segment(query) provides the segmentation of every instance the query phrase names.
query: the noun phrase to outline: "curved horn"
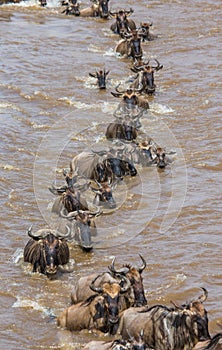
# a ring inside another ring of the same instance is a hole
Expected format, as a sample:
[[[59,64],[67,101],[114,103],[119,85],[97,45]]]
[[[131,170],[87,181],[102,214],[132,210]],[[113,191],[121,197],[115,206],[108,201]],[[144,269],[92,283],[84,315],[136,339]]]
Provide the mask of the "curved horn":
[[[121,84],[122,83],[118,84],[115,88],[116,92],[121,93],[122,94],[126,92],[127,91],[121,91],[120,92],[119,87]]]
[[[70,228],[68,228],[70,227],[66,225],[67,232],[64,234],[58,231],[56,231],[55,235],[57,238],[61,238],[64,239],[69,237],[71,232]]]
[[[110,93],[115,97],[121,97],[123,94],[124,93],[112,92]]]
[[[89,73],[89,76],[94,78],[98,77],[96,75],[96,73]]]
[[[114,274],[126,274],[129,270],[129,268],[125,267],[122,268],[118,270],[116,270],[114,266],[115,260],[116,259],[115,256],[110,266],[108,266],[108,269]]]
[[[62,208],[60,212],[60,216],[63,218],[65,218],[71,220],[75,219],[76,215],[78,215],[78,211],[69,212],[68,214],[65,213],[66,209],[64,208]]]
[[[146,262],[144,258],[143,258],[141,254],[139,254],[140,257],[143,263],[138,269],[138,272],[141,273],[142,273],[142,272],[146,267]]]
[[[129,280],[124,276],[123,275],[122,279],[125,283],[125,286],[121,287],[120,292],[123,293],[127,292],[131,286],[131,284]]]
[[[201,303],[205,301],[207,299],[208,295],[208,293],[206,289],[202,287],[200,288],[203,290],[203,294],[199,297],[198,296],[198,301],[202,302]]]
[[[100,287],[96,287],[95,285],[95,281],[102,275],[99,275],[95,278],[94,278],[89,287],[90,287],[91,290],[97,293],[102,293],[103,291],[104,290]]]
[[[151,67],[157,71],[163,68],[163,65],[160,65],[159,61],[157,59],[153,59],[156,61],[157,65],[157,66],[153,67]]]
[[[95,178],[94,182],[95,181],[99,188],[100,190],[102,187],[101,183],[97,180]]]
[[[33,225],[31,225],[28,230],[27,232],[28,236],[36,240],[36,239],[40,239],[41,238],[38,234],[38,237],[37,235],[33,235],[32,230]]]
[[[49,234],[52,233],[52,230],[48,229],[42,229],[38,230],[34,235],[32,232],[32,226],[34,225],[31,225],[27,232],[29,237],[33,238],[34,240],[38,240],[44,238]]]

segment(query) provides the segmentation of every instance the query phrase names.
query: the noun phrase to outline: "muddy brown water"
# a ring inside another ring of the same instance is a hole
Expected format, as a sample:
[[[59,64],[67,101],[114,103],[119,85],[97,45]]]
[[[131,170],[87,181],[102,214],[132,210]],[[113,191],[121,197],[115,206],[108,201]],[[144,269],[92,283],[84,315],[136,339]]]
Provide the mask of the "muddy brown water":
[[[217,320],[222,323],[221,216],[222,167],[221,154],[221,79],[222,57],[221,0],[153,1],[122,1],[121,6],[135,9],[132,17],[136,22],[152,20],[153,26],[152,31],[160,36],[157,40],[143,44],[144,57],[152,59],[157,58],[165,67],[155,75],[157,87],[155,97],[149,98],[150,109],[142,119],[143,131],[152,137],[167,150],[176,152],[173,163],[164,171],[158,171],[155,167],[140,169],[137,178],[127,179],[114,191],[119,209],[97,218],[98,236],[94,238],[94,251],[87,255],[74,245],[70,246],[72,263],[75,259],[74,271],[51,281],[41,274],[31,274],[31,266],[22,262],[22,253],[27,240],[27,229],[31,224],[35,230],[51,224],[50,207],[54,198],[47,188],[56,178],[59,184],[63,181],[61,169],[69,166],[71,157],[98,142],[103,142],[106,123],[111,122],[118,102],[110,93],[118,83],[123,81],[132,74],[129,69],[132,63],[129,59],[116,57],[114,48],[119,39],[108,30],[113,20],[67,17],[62,14],[57,2],[50,2],[46,9],[39,8],[35,2],[25,2],[18,5],[5,5],[0,7],[1,51],[0,85],[1,155],[0,165],[1,195],[0,199],[1,209],[1,349],[80,349],[81,345],[96,337],[86,331],[72,333],[57,328],[53,315],[58,315],[70,302],[70,291],[80,276],[96,271],[105,271],[115,255],[117,267],[124,263],[140,264],[139,253],[147,260],[147,267],[143,274],[146,293],[150,305],[157,303],[169,305],[171,300],[180,303],[187,301],[201,294],[200,287],[205,287],[209,293],[205,306],[209,313],[209,327],[212,334],[219,331]],[[98,91],[94,79],[87,74],[105,66],[110,72],[106,91]],[[118,9],[118,1],[110,0],[111,9]]]

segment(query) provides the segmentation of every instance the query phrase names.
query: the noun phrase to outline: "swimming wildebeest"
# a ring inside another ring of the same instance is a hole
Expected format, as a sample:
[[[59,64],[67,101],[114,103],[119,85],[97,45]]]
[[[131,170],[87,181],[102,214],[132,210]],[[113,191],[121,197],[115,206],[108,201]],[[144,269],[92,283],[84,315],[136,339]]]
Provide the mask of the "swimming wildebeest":
[[[64,169],[64,174],[66,177],[66,185],[59,187],[55,187],[53,184],[49,189],[52,193],[58,196],[54,202],[51,211],[59,215],[61,211],[65,208],[68,213],[81,210],[89,213],[90,214],[95,214],[89,211],[87,200],[86,202],[85,195],[83,198],[82,192],[90,188],[95,194],[95,199],[94,197],[93,203],[98,206],[102,205],[108,208],[112,209],[116,207],[116,203],[113,197],[112,190],[113,192],[114,185],[113,183],[101,184],[96,180],[94,180],[99,188],[94,188],[88,180],[85,184],[81,185],[77,184],[78,175],[67,174]]]
[[[145,22],[141,22],[140,25],[140,27],[138,29],[138,35],[141,37],[142,41],[147,41],[145,40],[150,41],[154,40],[159,37],[157,36],[159,35],[156,35],[152,33],[150,33],[150,28],[152,25],[152,23]]]
[[[119,328],[117,333],[122,335],[124,339],[129,339],[129,333],[131,337],[137,337],[143,329],[144,335],[144,341],[149,347],[160,350],[176,350],[191,349],[196,345],[198,341],[210,339],[208,328],[208,321],[207,312],[204,307],[203,304],[207,297],[207,293],[206,289],[202,288],[203,294],[198,298],[190,302],[179,307],[171,308],[161,305],[156,305],[149,308],[145,308],[138,310],[131,308],[124,311],[121,317]]]
[[[85,329],[89,329],[93,328],[99,329],[104,332],[109,332],[111,335],[117,327],[119,319],[119,312],[118,303],[120,295],[126,293],[130,287],[130,282],[126,278],[122,278],[122,284],[116,282],[112,283],[105,282],[102,286],[97,287],[95,284],[97,277],[91,282],[90,287],[96,294],[89,297],[86,301],[75,304],[71,306],[64,310],[58,318],[58,325],[71,331]],[[94,309],[90,310],[91,304],[99,295],[102,305],[96,306],[92,304],[93,308]],[[101,326],[98,327],[97,321],[100,320]]]
[[[132,30],[136,30],[136,26],[135,22],[131,19],[128,18],[134,11],[131,9],[127,11],[128,10],[121,9],[121,10],[114,12],[110,11],[110,15],[113,17],[115,17],[115,23],[112,24],[110,28],[113,32],[120,35],[121,36],[126,33],[131,33]]]
[[[134,124],[130,122],[126,123],[125,122],[121,123],[113,122],[108,125],[105,135],[107,139],[120,139],[128,141],[131,141],[136,139],[138,134],[137,129],[131,124]]]
[[[120,83],[115,89],[116,91],[110,93],[115,97],[122,98],[122,100],[119,107],[120,108],[124,110],[133,110],[137,108],[138,107],[142,109],[149,109],[149,104],[147,100],[144,97],[140,96],[141,89],[137,90],[129,88],[121,91],[119,88]]]
[[[134,78],[134,80],[130,86],[133,89],[139,89],[140,87],[140,91],[148,94],[152,94],[155,92],[156,86],[154,82],[154,71],[157,71],[163,68],[163,65],[159,65],[161,64],[155,58],[155,60],[157,64],[158,65],[154,66],[149,65],[149,61],[146,63],[140,66],[137,65],[130,69],[133,71],[138,73]]]
[[[142,261],[142,264],[138,267],[133,266],[129,264],[124,264],[121,268],[117,269],[114,265],[115,259],[113,259],[112,263],[109,267],[110,271],[112,272],[114,276],[118,276],[123,275],[130,281],[131,285],[131,292],[133,296],[133,306],[137,307],[146,305],[147,301],[145,295],[143,283],[142,273],[146,267],[146,262],[144,258],[139,254],[140,257]]]
[[[138,35],[137,31],[135,30],[130,34],[125,34],[124,33],[125,39],[121,40],[120,41],[115,48],[115,52],[118,53],[123,56],[132,57],[133,59],[133,61],[139,60],[141,59],[143,55],[143,51],[141,45],[141,39]]]
[[[94,152],[82,152],[74,157],[71,162],[70,166],[71,172],[76,172],[80,175],[84,176],[87,178],[96,180],[101,183],[105,182],[112,183],[117,179],[121,179],[127,175],[134,176],[138,173],[136,169],[132,163],[126,160],[115,157],[115,154],[110,152],[106,152],[102,157]]]
[[[109,73],[109,71],[107,71],[104,69],[105,70],[96,71],[96,73],[89,73],[89,77],[90,76],[97,79],[97,82],[99,89],[106,89],[106,78]]]
[[[55,230],[49,229],[44,229],[38,230],[35,234],[31,232],[33,231],[31,226],[28,231],[28,234],[31,238],[26,245],[24,249],[24,262],[30,262],[33,266],[33,272],[39,272],[48,276],[55,275],[60,267],[60,265],[66,265],[69,261],[69,249],[66,241],[65,240],[70,234],[69,228],[67,233],[63,234]]]
[[[98,1],[93,1],[91,7],[90,7],[80,10],[80,16],[87,17],[100,17],[104,19],[107,19],[109,16],[109,10],[108,6],[109,0],[96,0]]]
[[[66,8],[61,12],[64,13],[67,15],[71,15],[78,16],[80,15],[80,5],[77,0],[74,0],[70,1],[62,1],[62,6],[66,6]]]
[[[121,281],[121,276],[123,276],[129,280],[130,284],[130,288],[128,294],[124,294],[124,298],[120,299],[120,309],[123,310],[131,306],[139,306],[146,305],[147,303],[144,292],[142,273],[146,266],[146,263],[143,257],[140,255],[142,262],[142,264],[138,267],[131,266],[130,264],[127,264],[118,269],[114,267],[115,258],[109,267],[110,272],[105,272],[99,275],[95,273],[88,276],[81,277],[77,282],[71,293],[71,299],[73,303],[77,303],[86,299],[93,294],[92,290],[90,289],[91,281],[96,278],[95,283],[96,287],[101,287],[105,283],[109,282],[110,283],[118,282],[119,284]]]
[[[91,251],[93,248],[92,240],[91,237],[96,235],[97,233],[96,225],[94,220],[92,219],[101,214],[100,213],[99,211],[96,213],[92,213],[80,210],[79,211],[71,212],[68,213],[64,210],[62,210],[60,214],[62,218],[67,220],[68,221],[67,225],[70,229],[70,234],[68,238],[70,242],[71,241],[73,240],[85,251]]]

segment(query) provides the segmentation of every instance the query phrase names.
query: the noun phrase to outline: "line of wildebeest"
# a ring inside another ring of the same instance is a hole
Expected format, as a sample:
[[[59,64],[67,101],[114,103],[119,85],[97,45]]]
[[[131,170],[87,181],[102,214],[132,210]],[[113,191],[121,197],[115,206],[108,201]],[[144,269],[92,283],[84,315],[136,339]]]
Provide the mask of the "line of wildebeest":
[[[114,114],[114,121],[108,125],[105,134],[109,146],[82,152],[71,160],[69,169],[63,169],[64,183],[60,186],[53,185],[48,189],[56,196],[52,208],[52,213],[58,218],[59,224],[57,229],[45,228],[34,233],[31,228],[27,231],[30,238],[24,249],[24,261],[33,264],[33,272],[40,272],[51,278],[61,271],[73,271],[69,265],[70,258],[69,245],[75,242],[87,253],[93,249],[92,237],[96,235],[96,216],[104,215],[104,210],[115,210],[117,206],[113,192],[125,177],[133,177],[137,175],[136,165],[146,167],[154,164],[162,170],[171,161],[166,152],[140,130],[142,125],[140,120],[148,107],[148,96],[155,93],[154,71],[162,68],[159,62],[154,67],[143,59],[142,41],[157,39],[149,30],[151,24],[141,23],[139,27],[129,17],[133,10],[121,9],[115,12],[109,11],[108,0],[95,0],[89,8],[81,10],[79,3],[75,0],[61,3],[66,9],[62,12],[68,15],[108,18],[115,18],[115,22],[111,25],[111,30],[122,37],[116,48],[116,52],[128,57],[133,61],[132,71],[137,73],[136,77],[130,78],[127,82],[129,87],[124,91],[117,87],[113,95],[122,98]],[[148,306],[144,289],[142,273],[146,266],[145,258],[140,254],[141,265],[138,267],[127,264],[117,269],[114,258],[107,270],[101,273],[96,273],[80,278],[71,293],[71,306],[67,307],[57,318],[58,326],[73,331],[89,330],[97,334],[113,336],[112,341],[91,341],[83,349],[98,350],[110,349],[114,350],[135,349],[176,350],[222,349],[222,332],[211,337],[209,333],[207,312],[203,304],[207,297],[207,290],[203,288],[200,296],[187,303],[179,305],[172,301],[171,307],[160,305]],[[106,77],[109,72],[104,69],[89,75],[96,78],[100,89],[106,89]],[[94,198],[91,204],[88,200],[93,194]]]

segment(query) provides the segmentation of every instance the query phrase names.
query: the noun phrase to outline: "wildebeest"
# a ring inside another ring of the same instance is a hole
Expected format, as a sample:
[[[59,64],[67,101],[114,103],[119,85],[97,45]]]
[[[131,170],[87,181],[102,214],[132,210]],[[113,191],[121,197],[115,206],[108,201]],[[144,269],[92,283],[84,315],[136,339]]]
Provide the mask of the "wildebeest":
[[[39,272],[48,276],[51,276],[56,274],[60,265],[66,265],[69,261],[69,249],[66,241],[65,240],[70,234],[69,230],[65,235],[55,230],[49,229],[44,229],[38,230],[35,234],[31,232],[33,231],[31,226],[28,231],[28,234],[31,238],[26,245],[24,249],[24,262],[30,262],[33,266],[33,272]]]
[[[128,16],[132,14],[134,12],[133,9],[130,9],[129,11],[122,9],[116,12],[111,12],[110,10],[110,15],[116,19],[115,23],[112,24],[110,28],[113,32],[120,35],[121,36],[126,33],[130,33],[131,31],[136,29],[136,25],[134,21],[133,20],[128,18]]]
[[[66,13],[64,14],[69,15],[80,16],[80,6],[78,2],[76,1],[78,0],[71,0],[73,1],[68,2],[70,1],[65,1],[61,4],[64,6],[66,6],[66,7],[62,12],[62,13]]]
[[[108,6],[109,0],[96,0],[98,1],[93,1],[92,6],[81,10],[80,11],[80,16],[87,17],[100,17],[104,19],[107,19],[109,16],[109,10]]]
[[[143,97],[139,95],[139,92],[142,90],[137,90],[130,88],[129,88],[126,90],[120,91],[119,88],[120,83],[115,89],[116,91],[110,93],[115,97],[122,98],[119,108],[121,108],[124,110],[131,110],[136,108],[137,107],[145,109],[149,109],[149,104],[147,100]]]
[[[47,6],[47,0],[39,0],[40,6],[43,7]]]
[[[116,208],[116,203],[112,193],[113,187],[114,189],[115,184],[107,184],[105,183],[101,184],[97,181],[96,181],[98,188],[96,188],[92,186],[90,187],[93,192],[95,193],[95,197],[93,203],[94,204],[97,206],[103,206],[107,208],[112,209]]]
[[[131,337],[137,337],[143,329],[144,335],[144,341],[149,347],[161,350],[176,350],[191,349],[196,345],[198,341],[210,339],[208,328],[208,323],[207,312],[204,307],[203,304],[207,297],[207,293],[206,289],[202,288],[203,294],[198,298],[180,307],[170,308],[160,305],[156,305],[149,308],[145,308],[137,310],[132,308],[124,311],[121,318],[118,333],[122,335],[124,339],[129,339],[129,333]]]
[[[135,176],[137,173],[137,171],[133,164],[126,160],[122,159],[116,158],[114,154],[110,152],[106,153],[102,156],[92,152],[82,152],[73,158],[70,165],[71,172],[76,172],[80,175],[82,175],[90,179],[94,179],[101,183],[105,182],[112,183],[117,179],[122,179],[125,175]]]
[[[104,300],[103,307],[94,307],[99,313],[96,318],[89,309],[87,312],[84,308],[85,303],[95,299],[95,295],[90,296],[85,302],[81,302],[73,305],[68,308],[59,316],[58,321],[58,325],[65,327],[70,330],[90,329],[93,321],[95,322],[100,316],[103,320],[102,326],[99,330],[112,334],[114,329],[116,329],[119,319],[119,310],[118,305],[120,294],[123,294],[127,292],[130,286],[130,282],[125,278],[122,279],[122,285],[116,282],[112,283],[105,282],[100,286],[96,286],[95,283],[99,276],[95,276],[97,277],[91,281],[90,287],[97,295],[101,296]],[[89,316],[89,310],[91,314]],[[94,322],[93,325],[95,327]]]
[[[152,25],[152,23],[145,22],[141,22],[140,25],[140,27],[138,29],[138,35],[141,37],[142,41],[147,41],[145,40],[150,41],[154,40],[159,37],[157,36],[159,35],[156,35],[152,33],[150,33],[150,28]]]
[[[143,166],[149,166],[156,165],[158,168],[163,169],[169,164],[173,161],[168,155],[164,149],[156,144],[152,139],[148,140],[145,140],[141,142],[134,142],[126,144],[125,147],[122,152],[122,157],[126,157],[135,164],[139,164]]]
[[[108,315],[107,310],[105,298],[101,295],[95,294],[89,298],[85,301],[71,306],[67,308],[58,316],[57,321],[57,325],[63,328],[65,328],[71,331],[79,331],[83,329],[93,330],[98,330],[102,332],[106,332],[107,328],[107,319]]]
[[[101,287],[104,283],[108,283],[121,282],[121,276],[123,276],[129,280],[130,284],[130,288],[127,294],[124,294],[124,300],[121,300],[120,304],[120,308],[122,311],[126,308],[133,306],[137,306],[146,305],[147,303],[144,293],[143,281],[142,277],[142,273],[146,266],[146,263],[143,257],[140,255],[142,261],[142,265],[137,268],[128,264],[124,265],[122,268],[116,269],[114,265],[115,260],[114,258],[110,266],[108,266],[110,272],[105,272],[99,275],[95,273],[88,276],[81,277],[77,282],[71,293],[71,299],[73,303],[77,303],[86,299],[93,294],[91,288],[90,290],[91,281],[97,277],[95,283],[97,287]]]
[[[69,224],[66,225],[70,228],[69,242],[70,240],[75,240],[80,247],[85,251],[91,251],[93,248],[92,240],[91,237],[96,235],[97,231],[95,221],[92,219],[96,216],[100,214],[99,210],[97,213],[92,213],[80,210],[78,211],[66,213],[63,209],[60,214],[62,218],[68,220]]]
[[[109,71],[107,71],[104,69],[105,70],[96,71],[96,73],[89,73],[89,77],[90,76],[97,79],[97,82],[99,89],[106,89],[106,78],[109,73]]]
[[[135,140],[137,138],[138,132],[136,128],[132,125],[129,125],[133,123],[124,123],[126,122],[121,123],[113,122],[108,125],[105,135],[107,139],[120,139],[124,140],[129,141]]]
[[[133,33],[131,34],[126,34],[124,35],[126,38],[120,41],[115,48],[115,52],[118,53],[123,56],[132,57],[134,61],[137,60],[141,59],[143,55],[143,51],[141,45],[141,39],[138,35],[137,31],[135,30],[131,32]]]
[[[155,92],[156,86],[154,82],[154,71],[157,71],[163,68],[163,65],[159,65],[161,64],[155,59],[157,66],[153,66],[149,65],[149,60],[147,63],[140,66],[134,66],[134,67],[130,69],[135,72],[139,72],[130,86],[132,89],[136,89],[140,88],[140,91],[148,94],[152,94]]]
[[[143,258],[141,254],[140,257],[142,261],[142,265],[137,268],[129,264],[123,265],[123,267],[119,269],[116,269],[114,265],[115,259],[113,259],[112,263],[109,267],[110,270],[113,274],[118,276],[122,274],[123,275],[130,281],[133,295],[133,306],[137,307],[145,305],[147,305],[147,301],[145,295],[143,283],[142,273],[143,271],[146,267],[146,262],[144,258]]]

